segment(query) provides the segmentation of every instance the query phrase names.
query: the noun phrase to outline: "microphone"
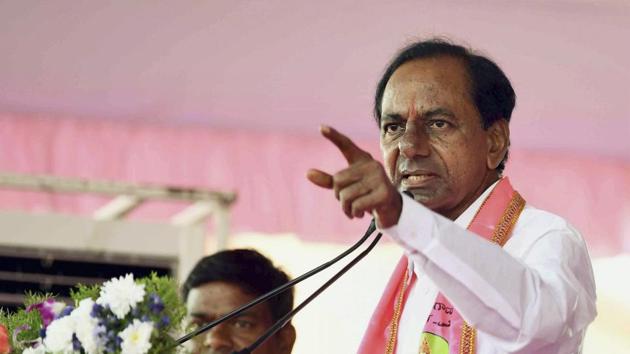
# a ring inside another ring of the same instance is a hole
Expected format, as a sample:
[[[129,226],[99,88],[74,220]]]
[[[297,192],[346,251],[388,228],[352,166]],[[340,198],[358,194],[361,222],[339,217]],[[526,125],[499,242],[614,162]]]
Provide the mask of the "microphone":
[[[383,234],[379,232],[367,249],[362,252],[338,272],[319,288],[315,291],[305,300],[296,307],[296,308],[289,312],[275,323],[253,343],[246,348],[237,352],[233,352],[232,354],[250,354],[259,346],[285,326],[295,315],[317,297],[325,290],[336,281],[361,260],[373,249],[380,240]]]
[[[183,336],[176,340],[174,347],[178,346],[197,336],[230,319],[238,315],[244,311],[281,293],[294,286],[304,280],[328,268],[347,256],[363,244],[371,235],[376,229],[375,219],[372,219],[368,228],[362,238],[345,251],[333,259],[282,285],[264,294],[218,319],[207,324]]]

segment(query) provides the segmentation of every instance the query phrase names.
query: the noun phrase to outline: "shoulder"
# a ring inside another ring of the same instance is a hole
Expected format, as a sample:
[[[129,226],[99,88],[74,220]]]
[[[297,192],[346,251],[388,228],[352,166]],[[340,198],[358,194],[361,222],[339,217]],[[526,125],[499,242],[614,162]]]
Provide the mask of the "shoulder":
[[[595,294],[595,285],[591,262],[587,246],[580,232],[564,218],[548,211],[538,209],[530,205],[526,205],[514,228],[511,238],[505,246],[506,251],[533,269],[545,270],[539,274],[547,279],[555,277],[570,281],[576,284],[588,294],[584,299],[590,299],[590,304],[594,304]]]
[[[575,228],[564,218],[558,215],[548,211],[536,208],[530,204],[526,204],[515,226],[515,232],[519,229],[524,229],[533,228],[543,230],[575,230]]]
[[[527,253],[532,247],[544,245],[547,248],[561,252],[571,249],[587,249],[581,233],[568,221],[564,218],[551,212],[539,209],[527,203],[514,228],[510,239],[506,245],[506,249],[522,254]]]

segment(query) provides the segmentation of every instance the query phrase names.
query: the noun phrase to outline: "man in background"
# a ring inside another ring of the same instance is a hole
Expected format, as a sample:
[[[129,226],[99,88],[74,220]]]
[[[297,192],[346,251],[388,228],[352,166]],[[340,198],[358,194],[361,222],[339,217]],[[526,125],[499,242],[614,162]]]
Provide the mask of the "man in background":
[[[273,265],[270,260],[254,250],[238,249],[219,252],[201,259],[192,270],[182,287],[183,297],[186,303],[188,318],[192,325],[201,326],[215,320],[258,297],[289,281],[288,275]],[[193,354],[228,354],[248,347],[278,320],[293,308],[293,293],[291,289],[249,309],[191,340]],[[255,350],[253,354],[290,354],[296,337],[294,327],[289,323]]]

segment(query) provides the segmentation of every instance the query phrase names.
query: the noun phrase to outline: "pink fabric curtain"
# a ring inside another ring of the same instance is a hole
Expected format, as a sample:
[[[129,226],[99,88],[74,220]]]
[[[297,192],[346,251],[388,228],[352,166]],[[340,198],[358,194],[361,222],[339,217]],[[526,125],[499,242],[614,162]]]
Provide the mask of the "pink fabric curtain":
[[[0,155],[0,170],[7,172],[44,174],[95,179],[205,187],[238,192],[238,200],[233,210],[233,231],[293,232],[309,240],[350,242],[361,234],[368,221],[349,221],[344,217],[331,194],[312,185],[305,178],[306,169],[314,167],[334,172],[344,166],[344,159],[327,141],[317,136],[295,135],[285,133],[247,132],[195,127],[179,127],[144,124],[124,124],[107,121],[81,120],[70,117],[51,117],[14,114],[0,114],[0,137],[2,144]],[[519,150],[516,145],[512,150],[507,172],[516,188],[530,203],[566,217],[583,233],[593,253],[599,255],[607,255],[630,251],[630,162],[566,153]],[[57,195],[29,192],[0,190],[0,208],[88,214],[105,203],[107,198],[89,196]],[[183,207],[165,203],[150,203],[137,210],[131,217],[154,219],[168,217]],[[373,140],[356,142],[376,156],[380,156],[376,130]]]

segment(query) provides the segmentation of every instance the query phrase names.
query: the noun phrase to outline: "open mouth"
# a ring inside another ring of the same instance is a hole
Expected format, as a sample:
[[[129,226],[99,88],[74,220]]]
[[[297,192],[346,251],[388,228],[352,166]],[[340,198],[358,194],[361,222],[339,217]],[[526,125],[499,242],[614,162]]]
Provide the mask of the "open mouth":
[[[413,188],[422,187],[429,183],[437,177],[435,174],[427,172],[423,172],[421,173],[403,173],[401,180],[401,185],[406,188]]]

